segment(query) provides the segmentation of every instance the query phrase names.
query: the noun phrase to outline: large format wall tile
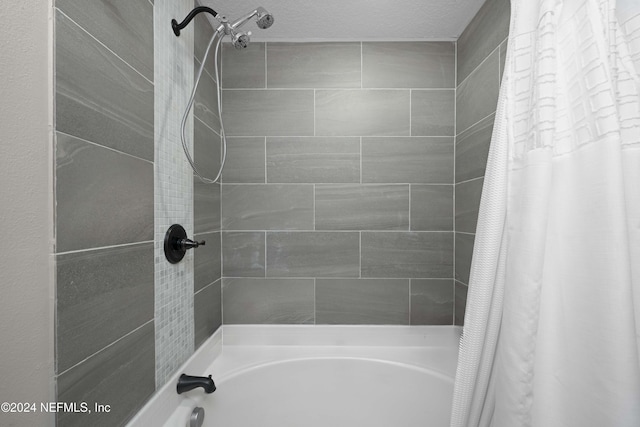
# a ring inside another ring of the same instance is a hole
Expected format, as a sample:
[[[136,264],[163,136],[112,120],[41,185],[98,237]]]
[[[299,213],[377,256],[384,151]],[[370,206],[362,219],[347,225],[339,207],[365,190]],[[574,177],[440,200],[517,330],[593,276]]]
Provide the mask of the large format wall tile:
[[[222,303],[221,286],[222,280],[220,279],[214,283],[202,289],[194,295],[194,348],[196,349],[208,338],[215,332],[222,323]]]
[[[455,98],[455,90],[411,90],[411,136],[454,136]]]
[[[451,277],[453,266],[453,232],[362,232],[362,277],[394,278],[444,278]]]
[[[363,44],[362,52],[363,68],[363,88],[455,88],[455,44],[451,42],[368,42]]]
[[[141,244],[58,255],[56,259],[57,280],[56,317],[56,330],[57,372],[62,372],[152,319],[154,315],[154,261],[153,242]]]
[[[194,132],[193,151],[191,154],[193,160],[199,173],[206,178],[213,180],[216,176],[219,170],[221,161],[221,137],[207,126],[198,118],[194,118]]]
[[[356,137],[268,137],[267,142],[267,182],[284,183],[354,183],[360,181],[360,139]]]
[[[313,186],[303,184],[299,185],[257,184],[224,184],[222,188],[222,229],[229,230],[305,230],[313,229]]]
[[[227,137],[227,156],[221,180],[225,183],[265,183],[265,138],[261,137]]]
[[[265,277],[265,232],[224,232],[222,243],[224,272],[223,273],[225,277]]]
[[[212,76],[207,73],[203,72],[195,94],[193,107],[193,115],[204,123],[219,135],[220,131],[220,120],[217,99],[217,85]],[[187,105],[187,99],[185,99],[183,104],[179,102],[180,115],[181,119],[184,111]],[[194,84],[198,71],[198,67],[194,60]],[[192,89],[190,87],[188,90],[190,95]],[[223,123],[226,125],[226,121]]]
[[[361,43],[332,43],[268,43],[267,48],[267,87],[272,88],[361,88]]]
[[[308,320],[329,323],[381,323],[404,324],[410,323],[409,280],[413,278],[435,278],[448,280],[449,286],[416,285],[413,320],[417,323],[453,323],[453,274],[455,82],[455,44],[450,42],[347,43],[266,43],[265,53],[260,45],[240,56],[226,46],[223,77],[225,126],[230,138],[229,158],[222,188],[223,267],[225,323],[300,323],[293,304],[286,310],[272,308],[279,297],[287,301],[281,279],[314,280],[327,285],[315,294],[329,309],[315,313],[312,300]],[[230,294],[242,299],[233,312],[226,311]],[[226,285],[227,279],[239,280],[235,295]],[[332,309],[334,314],[322,319]]]
[[[194,202],[193,206],[194,214],[194,233],[198,234],[203,233],[216,231],[220,231],[221,215],[220,209],[221,197],[221,186],[218,184],[212,184],[204,183],[199,179],[194,176]]]
[[[455,309],[454,324],[456,325],[463,326],[466,308],[468,290],[468,286],[457,281],[455,281]]]
[[[314,279],[230,279],[224,278],[223,283],[223,315],[225,324],[314,324]]]
[[[274,277],[357,277],[359,273],[359,233],[355,232],[285,232],[279,233],[267,232],[267,276]]]
[[[214,33],[213,27],[204,14],[199,14],[194,19],[192,23],[194,27],[194,57],[196,61],[194,64],[195,73],[198,69],[206,51],[208,45]],[[207,57],[205,68],[213,78],[215,73],[214,55],[215,51],[215,42],[214,42]],[[221,56],[221,52],[219,52],[219,57]]]
[[[57,377],[57,402],[86,402],[92,410],[95,403],[110,405],[110,412],[94,412],[88,413],[58,412],[56,425],[68,427],[83,426],[108,427],[124,425],[139,409],[155,390],[155,374],[154,323],[150,322]]]
[[[247,48],[238,50],[230,43],[222,43],[222,56],[224,59],[222,62],[222,76],[223,88],[265,88],[265,43],[251,42]]]
[[[411,325],[451,325],[453,321],[454,295],[453,279],[411,279]]]
[[[508,36],[510,23],[510,0],[487,0],[459,38],[457,44],[457,51],[458,59],[457,63],[458,69],[457,76],[459,84]]]
[[[314,90],[224,90],[222,97],[223,116],[225,129],[228,136],[286,136],[290,135],[301,136],[311,136],[314,132]]]
[[[406,90],[317,90],[315,98],[316,109],[315,113],[316,135],[333,136],[408,136],[410,132],[410,92]]]
[[[453,182],[453,159],[454,139],[450,137],[394,137],[392,138],[363,138],[362,145],[362,182],[367,183],[442,183],[449,184]]]
[[[152,163],[93,144],[65,134],[57,133],[56,158],[56,253],[75,250],[153,240],[154,212],[154,177]]]
[[[456,126],[457,132],[462,132],[479,121],[485,118],[496,111],[499,88],[499,53],[495,51],[463,82],[459,86],[456,93],[456,103],[457,107],[456,122]]]
[[[337,184],[335,185],[317,185],[315,193],[315,214],[317,230],[408,230],[409,220],[409,185],[370,185],[348,184]]]
[[[412,231],[453,231],[453,185],[411,185],[411,213],[410,222]]]
[[[455,279],[465,284],[469,284],[469,278],[472,259],[475,234],[459,233],[455,233]]]
[[[56,16],[56,71],[56,101],[55,110],[56,130],[99,144],[149,160],[154,160],[154,86],[146,79],[62,14],[58,12]]]
[[[197,248],[193,253],[194,261],[194,293],[216,281],[221,277],[221,236],[219,231],[211,233],[195,234],[193,238],[198,241],[204,240],[206,244]]]
[[[116,54],[148,79],[153,81],[154,75],[154,62],[153,51],[154,45],[153,22],[153,6],[147,0],[119,1],[111,1],[103,0],[84,2],[79,2],[71,0],[57,0],[54,5]]]
[[[409,324],[409,279],[317,279],[316,284],[316,324]]]
[[[456,137],[455,166],[456,182],[459,182],[484,176],[488,154],[490,146],[495,116],[492,114],[466,130]]]
[[[506,40],[500,45],[499,49],[500,61],[500,81],[502,81],[502,77],[503,77],[506,60],[507,51],[508,45],[508,40]]]
[[[455,222],[455,231],[460,232],[475,233],[481,196],[482,195],[483,179],[481,178],[461,183],[456,185]]]

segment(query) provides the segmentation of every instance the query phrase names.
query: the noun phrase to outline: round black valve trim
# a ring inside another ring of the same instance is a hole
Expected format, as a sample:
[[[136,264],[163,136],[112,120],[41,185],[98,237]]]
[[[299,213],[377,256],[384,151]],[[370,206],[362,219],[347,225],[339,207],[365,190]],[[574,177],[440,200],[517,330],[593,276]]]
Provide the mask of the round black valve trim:
[[[165,256],[170,263],[175,264],[181,261],[184,257],[188,249],[196,248],[202,245],[205,245],[205,240],[198,242],[187,238],[187,234],[184,228],[178,224],[174,224],[170,226],[165,235],[164,244],[164,248]]]

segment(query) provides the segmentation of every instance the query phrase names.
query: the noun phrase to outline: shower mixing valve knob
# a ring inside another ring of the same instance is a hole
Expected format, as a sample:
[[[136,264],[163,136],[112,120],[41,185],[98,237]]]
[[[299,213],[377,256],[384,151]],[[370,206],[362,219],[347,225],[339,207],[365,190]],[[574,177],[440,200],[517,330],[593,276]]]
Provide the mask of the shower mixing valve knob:
[[[206,244],[204,240],[199,242],[187,238],[186,230],[180,224],[174,224],[166,231],[164,242],[164,248],[165,256],[169,262],[173,264],[177,263],[183,259],[188,249],[197,248]]]

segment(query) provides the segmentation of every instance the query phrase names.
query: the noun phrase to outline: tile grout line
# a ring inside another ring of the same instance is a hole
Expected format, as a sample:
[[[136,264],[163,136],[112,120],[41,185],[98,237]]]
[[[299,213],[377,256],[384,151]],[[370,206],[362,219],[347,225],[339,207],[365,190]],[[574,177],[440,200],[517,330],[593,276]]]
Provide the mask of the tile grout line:
[[[470,77],[473,74],[487,61],[487,59],[497,51],[499,52],[500,45],[505,41],[503,40],[490,52],[486,55],[482,61],[470,72],[469,73],[457,86],[459,86],[466,82]],[[457,81],[457,58],[456,56],[456,83]],[[457,41],[456,43],[456,53],[457,51]],[[457,57],[457,52],[456,55]]]
[[[139,160],[149,163],[154,164],[154,161],[152,160],[145,159],[135,155],[118,150],[89,140],[58,130],[55,130],[52,132],[61,134],[69,137],[86,143],[96,147],[104,149],[133,158]]]
[[[418,88],[406,87],[369,87],[365,88],[353,87],[322,87],[318,88],[310,87],[272,87],[265,88],[257,87],[249,88],[251,87],[243,88],[222,88],[230,92],[239,91],[263,91],[267,90],[280,91],[310,91],[314,90],[327,91],[401,91],[405,92],[409,90],[424,91],[451,91],[455,89],[451,87],[422,87]]]
[[[495,110],[486,116],[480,119],[476,122],[470,125],[466,128],[460,132],[460,135],[465,134],[463,133],[467,132],[474,127],[478,125],[482,122],[486,120],[493,115],[497,114]]]
[[[105,49],[119,59],[136,73],[152,85],[154,85],[154,82],[145,76],[139,71],[107,46],[103,42],[97,38],[87,30],[74,20],[70,17],[62,10],[56,7],[55,10],[59,13],[63,15],[79,28],[93,39]]]
[[[64,255],[70,255],[82,253],[87,252],[95,252],[103,250],[117,249],[122,248],[127,248],[139,245],[141,246],[150,243],[155,244],[155,239],[153,240],[149,240],[113,245],[99,247],[95,247],[83,249],[73,250],[62,252],[58,252],[51,254],[55,256]]]
[[[455,186],[479,180],[484,178],[484,176],[480,176],[480,177],[473,178],[465,180],[455,183],[454,187]]]
[[[291,233],[289,234],[298,233],[353,233],[363,232],[372,233],[401,233],[408,234],[447,233],[453,233],[453,230],[416,230],[398,229],[394,230],[384,229],[327,229],[329,230],[321,229],[316,230],[308,229],[288,229],[283,230],[273,229],[265,229],[261,230],[255,229],[225,229],[223,233],[256,233],[260,232],[265,233]],[[464,233],[467,234],[475,234],[473,233]]]
[[[456,85],[454,89],[454,125],[453,164],[452,211],[452,215],[453,243],[452,247],[453,251],[452,268],[452,276],[454,279],[453,284],[453,300],[452,321],[452,325],[455,325],[455,283],[456,261],[456,241],[455,237],[456,233],[456,156],[456,144],[458,136],[457,133],[457,111],[458,107],[457,96],[458,85]],[[455,81],[457,82],[458,72],[458,42],[456,41],[454,49],[455,53],[454,66]]]
[[[257,280],[312,280],[316,279],[327,280],[350,280],[359,279],[359,276],[321,276],[269,276],[265,277],[257,276],[229,276],[224,279],[234,279]],[[361,279],[370,280],[434,280],[442,281],[447,280],[452,280],[451,277],[409,277],[405,276],[397,277],[366,277],[366,276]],[[464,285],[465,282],[457,281]]]
[[[221,137],[220,133],[212,128],[212,127],[201,118],[194,113],[193,113],[194,125],[195,128],[195,121],[196,119],[215,134],[219,137]],[[217,110],[217,105],[216,108]]]
[[[113,346],[124,339],[140,330],[149,324],[154,322],[155,316],[149,320],[125,334],[121,336],[112,342],[95,352],[68,368],[61,372],[53,375],[57,378],[65,374],[71,370],[77,367],[91,358],[102,352],[107,349]]]
[[[362,278],[362,231],[359,231],[359,275],[359,276],[357,277]]]
[[[409,325],[412,325],[411,318],[411,308],[412,292],[411,294],[412,288],[412,280],[413,279],[409,278],[409,284],[408,289],[409,293],[408,304],[408,313],[409,317],[408,322]]]
[[[409,90],[409,136],[411,137],[415,136],[413,135],[412,126],[412,102],[413,90],[411,87]]]
[[[395,135],[370,135],[364,136],[364,138],[375,139],[388,139],[392,138],[417,140],[422,139],[444,139],[444,138],[453,140],[454,136],[453,135],[423,136],[414,136],[397,134]],[[354,139],[359,137],[359,135],[315,135],[278,135],[271,134],[266,137],[277,138],[299,139],[308,138],[321,137],[329,139],[345,139],[350,138]],[[258,138],[263,137],[266,135],[243,135],[235,134],[233,135],[227,135],[227,138]],[[493,112],[486,117],[481,120],[483,120],[490,116]]]
[[[204,286],[200,289],[199,290],[194,292],[194,296],[197,295],[202,292],[206,289],[216,284],[217,282],[222,280],[222,277],[221,277]]]
[[[226,186],[264,186],[267,184],[270,186],[299,186],[320,185],[343,186],[354,186],[360,184],[363,186],[368,186],[372,187],[379,186],[405,186],[410,184],[424,186],[451,186],[455,184],[447,183],[429,183],[407,182],[392,182],[388,183],[382,182],[368,182],[360,183],[356,181],[349,182],[272,182],[266,183],[262,182],[222,182]],[[470,179],[471,180],[477,179],[481,177]]]
[[[265,135],[264,140],[264,184],[268,184],[268,175],[267,156],[267,138]]]
[[[206,64],[205,66],[205,70],[204,68],[203,73],[206,73],[211,79],[213,81],[217,83],[217,81],[215,78],[215,76],[211,75],[211,74],[206,68]],[[198,68],[199,70],[199,66],[202,64],[200,60],[195,56],[195,51],[194,53],[194,60],[197,62],[198,66],[198,67],[195,67],[195,63],[193,68]]]
[[[363,43],[364,42],[360,41],[360,89],[363,89]]]
[[[221,277],[220,288],[220,309],[221,313],[220,314],[220,324],[219,328],[223,326],[224,324],[224,282],[223,277]],[[222,338],[224,343],[224,329]]]
[[[360,182],[359,182],[362,186],[363,182],[363,138],[364,137],[360,136],[359,141],[359,156]]]
[[[412,185],[413,184],[409,183],[409,195],[408,200],[409,204],[408,211],[408,231],[411,232],[412,230],[411,225],[412,213],[411,215],[412,199]]]

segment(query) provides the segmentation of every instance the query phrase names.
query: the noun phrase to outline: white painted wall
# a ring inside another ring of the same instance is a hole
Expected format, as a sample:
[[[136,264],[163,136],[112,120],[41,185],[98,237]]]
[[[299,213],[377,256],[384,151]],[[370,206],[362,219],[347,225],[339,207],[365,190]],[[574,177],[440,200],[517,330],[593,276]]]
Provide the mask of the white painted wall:
[[[0,33],[0,231],[2,241],[0,249],[0,402],[34,402],[38,405],[53,400],[53,274],[52,247],[53,237],[52,118],[52,55],[51,0],[3,0]],[[47,413],[23,414],[9,414],[0,412],[0,426],[53,426],[53,417]]]

